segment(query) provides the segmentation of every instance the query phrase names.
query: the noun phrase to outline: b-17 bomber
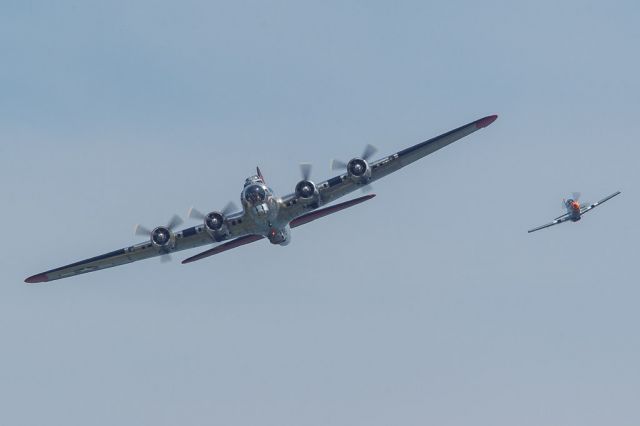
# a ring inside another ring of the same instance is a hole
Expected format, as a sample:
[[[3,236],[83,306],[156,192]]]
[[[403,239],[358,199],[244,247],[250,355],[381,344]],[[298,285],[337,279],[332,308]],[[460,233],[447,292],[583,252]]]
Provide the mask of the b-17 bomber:
[[[368,188],[370,184],[480,129],[487,127],[497,119],[497,115],[490,115],[464,125],[426,141],[373,161],[376,149],[368,144],[363,153],[347,162],[334,161],[331,168],[342,170],[340,174],[317,184],[311,178],[311,167],[307,164],[301,165],[302,178],[294,187],[293,193],[280,197],[275,194],[258,167],[255,175],[246,178],[240,197],[241,209],[230,203],[223,209],[204,214],[195,209],[190,209],[189,216],[200,220],[201,224],[178,231],[183,222],[176,214],[166,224],[150,229],[140,226],[136,226],[136,234],[147,237],[147,241],[30,276],[24,281],[28,283],[40,283],[56,280],[155,257],[165,262],[175,252],[213,244],[213,247],[185,259],[181,263],[190,263],[244,245],[264,239],[268,240],[271,244],[284,246],[290,243],[292,229],[331,214],[370,200],[375,194],[364,195],[335,205],[329,204],[357,190]]]

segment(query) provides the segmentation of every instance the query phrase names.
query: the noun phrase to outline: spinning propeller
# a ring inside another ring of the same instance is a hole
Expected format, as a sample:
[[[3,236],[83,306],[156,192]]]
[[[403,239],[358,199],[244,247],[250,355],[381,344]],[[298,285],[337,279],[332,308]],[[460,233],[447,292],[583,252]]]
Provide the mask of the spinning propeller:
[[[221,211],[222,215],[226,217],[232,213],[238,211],[236,204],[231,200]],[[207,216],[198,210],[194,207],[191,207],[188,212],[188,217],[191,218],[201,220],[205,220]]]
[[[309,200],[313,199],[314,195],[317,194],[317,190],[316,186],[314,182],[310,180],[312,168],[312,165],[309,163],[301,163],[299,164],[302,180],[296,185],[295,190],[296,195],[302,199]]]
[[[581,194],[581,192],[572,192],[571,195],[571,200],[578,203],[581,206],[587,206],[591,205],[591,201],[584,201],[580,202]],[[567,199],[563,199],[563,207],[567,208],[566,207]]]
[[[367,144],[364,149],[361,157],[352,160],[346,163],[344,161],[333,159],[331,162],[331,170],[346,170],[357,175],[364,173],[372,156],[377,152],[377,148],[371,144]],[[372,190],[372,186],[368,183],[361,187],[363,193],[369,192]],[[363,159],[366,164],[361,161]]]
[[[305,180],[310,180],[311,173],[312,169],[312,164],[310,163],[300,163],[299,165],[301,173],[302,179]]]
[[[360,158],[368,162],[369,159],[377,152],[377,148],[370,144],[367,144],[365,147],[363,152]],[[346,170],[349,164],[340,160],[332,159],[331,164],[331,170]]]
[[[183,220],[178,215],[174,214],[167,224],[166,226],[160,226],[151,230],[139,224],[135,226],[134,232],[137,235],[149,237],[153,244],[165,250],[169,250],[171,248],[166,246],[170,244],[173,237],[173,233],[174,229],[182,224]],[[160,257],[160,261],[163,263],[167,262],[171,260],[171,256],[168,251],[164,251],[166,252]]]

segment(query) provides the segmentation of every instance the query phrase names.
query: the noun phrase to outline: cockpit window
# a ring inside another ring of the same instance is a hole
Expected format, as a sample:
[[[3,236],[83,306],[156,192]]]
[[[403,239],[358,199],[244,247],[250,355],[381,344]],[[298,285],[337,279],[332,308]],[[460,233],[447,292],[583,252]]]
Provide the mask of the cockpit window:
[[[244,191],[244,197],[246,201],[252,204],[258,204],[263,203],[266,199],[266,193],[263,187],[259,185],[249,185]]]

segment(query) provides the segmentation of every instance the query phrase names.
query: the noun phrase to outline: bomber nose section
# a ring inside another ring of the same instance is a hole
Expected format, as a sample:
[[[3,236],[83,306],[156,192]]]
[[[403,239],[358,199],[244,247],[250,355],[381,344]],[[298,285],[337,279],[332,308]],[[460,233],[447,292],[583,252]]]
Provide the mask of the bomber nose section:
[[[264,203],[266,199],[267,195],[265,189],[260,185],[254,184],[256,185],[250,185],[245,188],[243,192],[243,198],[248,204],[253,205],[258,205]]]

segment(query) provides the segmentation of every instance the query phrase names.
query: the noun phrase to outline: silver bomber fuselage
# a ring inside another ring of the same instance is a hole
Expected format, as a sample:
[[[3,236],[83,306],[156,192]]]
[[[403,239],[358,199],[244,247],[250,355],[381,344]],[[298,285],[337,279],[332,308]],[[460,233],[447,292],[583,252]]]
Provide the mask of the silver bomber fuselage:
[[[289,223],[283,220],[279,212],[282,205],[282,200],[274,195],[274,191],[270,188],[257,176],[249,177],[241,195],[241,200],[244,212],[243,216],[251,223],[252,233],[266,237],[272,244],[285,245],[289,244],[291,237]]]

